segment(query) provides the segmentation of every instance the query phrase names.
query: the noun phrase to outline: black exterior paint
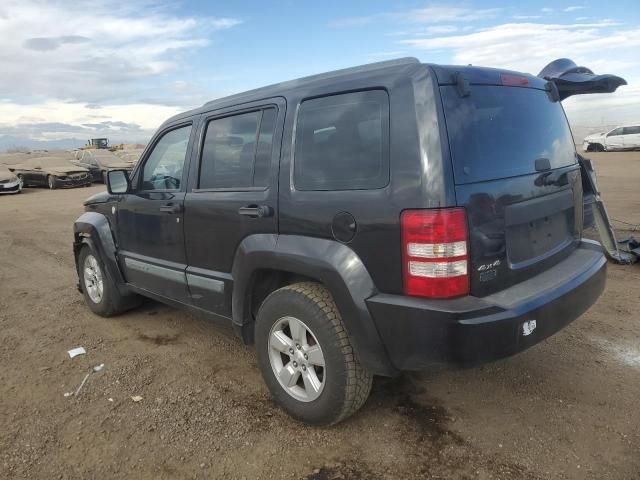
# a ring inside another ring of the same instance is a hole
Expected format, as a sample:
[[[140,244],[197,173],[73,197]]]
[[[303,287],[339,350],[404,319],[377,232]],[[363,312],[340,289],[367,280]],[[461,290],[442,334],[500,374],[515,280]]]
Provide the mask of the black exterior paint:
[[[479,298],[470,296],[451,300],[428,300],[395,295],[379,294],[366,301],[389,354],[392,364],[400,370],[422,370],[438,364],[451,363],[468,366],[509,356],[531,347],[559,330],[580,316],[604,290],[607,265],[599,244],[584,241],[562,262],[538,276],[518,284],[495,295]],[[527,336],[522,335],[523,322],[536,319],[537,326],[533,333]]]
[[[466,185],[455,185],[446,128],[439,86],[453,83],[459,73],[470,83],[499,85],[502,71],[470,67],[441,67],[405,60],[306,78],[224,98],[170,119],[161,126],[133,171],[129,194],[96,196],[85,205],[92,214],[77,221],[75,242],[90,241],[98,246],[123,288],[233,324],[246,342],[251,342],[254,318],[251,303],[257,288],[255,279],[265,272],[283,272],[321,281],[332,293],[362,363],[374,374],[391,375],[399,369],[422,367],[434,361],[474,360],[464,353],[469,341],[478,347],[476,359],[493,358],[520,350],[523,344],[514,335],[523,320],[538,312],[563,317],[539,330],[548,334],[577,316],[596,300],[604,281],[604,267],[594,254],[596,268],[575,267],[556,295],[540,289],[525,294],[537,300],[496,317],[485,316],[500,309],[485,299],[525,284],[535,288],[537,278],[566,257],[586,248],[580,240],[582,211],[576,206],[566,215],[566,221],[576,223],[570,243],[560,251],[517,271],[497,272],[487,283],[476,270],[471,277],[473,296],[435,303],[403,296],[399,219],[403,209],[465,206],[470,220],[472,266],[505,258],[506,245],[486,245],[473,234],[481,232],[484,218],[505,235],[505,215],[489,205],[509,206],[567,190],[573,198],[581,198],[580,178],[573,166],[560,171]],[[304,99],[370,89],[384,89],[389,97],[390,181],[383,189],[346,191],[297,191],[291,181],[297,108]],[[203,136],[208,119],[271,105],[278,108],[270,181],[267,188],[197,190],[197,180]],[[180,192],[143,192],[139,190],[141,171],[155,143],[168,130],[191,122],[193,126]],[[335,238],[335,219],[346,212],[353,218],[355,235]],[[242,207],[261,207],[267,215],[255,218],[238,214]],[[127,258],[150,265],[151,274],[127,267]],[[466,311],[465,321],[480,316],[473,329],[461,328],[459,309]],[[531,87],[544,89],[546,81],[527,75]],[[170,204],[179,206],[174,213],[159,212],[160,206]],[[402,347],[406,342],[412,358],[403,358]],[[105,240],[105,229],[112,231],[112,245]],[[487,343],[472,340],[480,331]],[[526,341],[543,339],[542,333]],[[507,258],[500,268],[510,268]],[[509,348],[494,348],[492,342]]]

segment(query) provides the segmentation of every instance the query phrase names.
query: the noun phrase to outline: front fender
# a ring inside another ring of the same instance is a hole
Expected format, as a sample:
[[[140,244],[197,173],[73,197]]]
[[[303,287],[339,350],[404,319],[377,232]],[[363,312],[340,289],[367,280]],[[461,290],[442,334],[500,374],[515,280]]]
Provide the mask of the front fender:
[[[247,300],[250,296],[252,285],[252,279],[257,271],[263,269],[271,269],[297,274],[316,279],[329,289],[339,310],[354,348],[360,360],[371,373],[382,375],[394,375],[396,371],[389,361],[388,356],[365,302],[369,298],[378,292],[366,268],[356,253],[346,245],[332,240],[292,235],[260,234],[247,237],[242,241],[235,254],[232,272],[234,283],[232,299],[232,315],[234,324],[240,328],[253,321]]]
[[[109,274],[123,294],[127,292],[124,277],[117,262],[116,253],[116,245],[109,221],[105,215],[97,212],[85,212],[74,222],[74,254],[77,270],[79,273],[78,257],[80,250],[84,244],[88,245],[99,255]]]

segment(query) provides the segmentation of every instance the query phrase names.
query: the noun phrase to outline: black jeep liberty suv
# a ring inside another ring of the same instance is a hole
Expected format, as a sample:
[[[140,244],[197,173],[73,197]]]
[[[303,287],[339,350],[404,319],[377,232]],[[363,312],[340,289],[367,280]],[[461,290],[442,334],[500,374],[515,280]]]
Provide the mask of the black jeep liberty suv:
[[[442,363],[471,365],[515,354],[547,338],[578,317],[597,300],[605,285],[606,263],[599,243],[583,239],[583,192],[574,143],[563,108],[545,80],[531,75],[488,68],[428,65],[413,59],[401,59],[318,75],[226,97],[167,120],[153,137],[133,172],[109,171],[108,190],[86,200],[84,213],[74,224],[74,247],[80,288],[92,312],[108,318],[135,306],[141,295],[231,324],[246,344],[255,344],[262,375],[276,402],[295,418],[314,424],[335,424],[358,410],[367,399],[374,375],[392,376],[403,370],[424,370]]]

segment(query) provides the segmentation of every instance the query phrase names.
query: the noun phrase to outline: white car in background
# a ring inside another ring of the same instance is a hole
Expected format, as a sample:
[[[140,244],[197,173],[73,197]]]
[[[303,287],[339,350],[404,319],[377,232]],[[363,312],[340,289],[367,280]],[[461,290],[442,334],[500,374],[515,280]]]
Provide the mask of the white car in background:
[[[586,137],[583,142],[583,151],[587,152],[596,151],[606,151],[627,150],[640,149],[640,124],[625,126],[619,126],[608,132],[592,134]]]
[[[0,194],[9,194],[20,193],[22,189],[23,185],[22,180],[17,176],[3,166],[0,166]]]

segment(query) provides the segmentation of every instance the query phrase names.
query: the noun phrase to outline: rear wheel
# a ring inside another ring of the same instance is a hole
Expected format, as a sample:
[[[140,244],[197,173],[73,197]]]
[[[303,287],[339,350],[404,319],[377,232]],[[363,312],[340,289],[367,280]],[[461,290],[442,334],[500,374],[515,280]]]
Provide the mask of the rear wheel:
[[[132,301],[135,296],[125,296],[121,294],[113,280],[106,269],[98,254],[87,245],[85,245],[80,252],[78,259],[79,278],[83,295],[87,304],[92,311],[97,314],[104,317],[114,316],[123,312],[135,305]]]
[[[47,183],[50,190],[56,189],[57,185],[56,184],[56,179],[54,176],[50,175],[47,178]]]
[[[319,283],[305,282],[284,287],[272,293],[263,303],[258,313],[256,328],[256,345],[259,365],[266,383],[275,401],[296,419],[313,424],[334,424],[353,414],[365,403],[371,389],[372,377],[360,363],[353,349],[338,310],[329,291]]]

